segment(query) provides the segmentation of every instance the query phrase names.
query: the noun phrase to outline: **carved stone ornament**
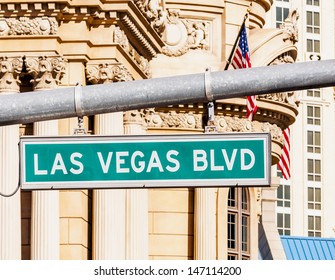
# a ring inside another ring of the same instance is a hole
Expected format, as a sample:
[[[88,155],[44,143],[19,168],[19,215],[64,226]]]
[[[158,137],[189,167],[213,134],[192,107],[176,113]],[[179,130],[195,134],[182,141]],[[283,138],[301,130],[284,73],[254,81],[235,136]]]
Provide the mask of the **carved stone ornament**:
[[[288,16],[280,27],[282,29],[283,29],[285,35],[284,40],[285,41],[289,40],[294,44],[298,42],[298,30],[297,21],[299,17],[297,10],[293,10],[292,12],[291,10]]]
[[[0,36],[4,36],[33,35],[53,35],[57,34],[58,28],[58,23],[56,18],[50,17],[37,17],[33,18],[23,17],[18,18],[0,18]]]
[[[5,56],[1,57],[0,58],[0,68],[1,66],[0,75],[0,92],[19,92],[20,90],[20,83],[19,76],[22,70],[23,65],[23,61],[22,58],[9,58]]]
[[[116,82],[129,81],[133,80],[133,77],[125,66],[121,64],[109,63],[105,63],[101,64],[91,64],[87,65],[86,70],[87,77],[88,81],[92,83],[93,84],[104,84]]]
[[[252,123],[248,119],[244,118],[225,116],[215,116],[214,119],[214,124],[217,128],[219,132],[249,132],[253,131]]]
[[[300,102],[298,94],[296,92],[292,91],[293,92],[286,92],[270,94],[258,95],[258,99],[264,99],[283,103],[287,103],[287,104],[296,108],[297,108]],[[289,55],[287,54],[283,54],[275,59],[270,65],[277,65],[290,63],[294,63],[294,62],[293,58]]]
[[[62,57],[51,57],[42,56],[38,57],[29,57],[25,59],[25,63],[27,71],[34,78],[30,81],[33,85],[34,90],[51,89],[57,87],[60,83],[61,79],[65,73],[66,65],[66,60]]]
[[[114,29],[114,33],[113,38],[115,43],[120,44],[120,45],[131,57],[137,64],[144,74],[149,78],[152,76],[152,73],[150,65],[148,60],[137,52],[130,43],[124,31],[119,28],[121,27],[117,27]]]
[[[159,35],[162,35],[165,29],[166,17],[166,12],[163,6],[164,2],[163,0],[135,0],[136,5],[148,20]]]
[[[203,129],[202,119],[202,115],[193,113],[179,113],[175,111],[171,111],[166,113],[161,112],[157,112],[153,109],[148,109],[144,111],[145,117],[145,121],[148,128],[160,128],[191,129]]]
[[[131,124],[135,124],[144,125],[145,123],[144,118],[144,114],[143,110],[130,110],[132,111],[127,111],[123,113],[124,124],[127,125]]]
[[[180,56],[192,49],[210,50],[209,38],[210,22],[202,20],[184,19],[179,18],[179,10],[169,10],[168,13],[166,28],[165,33],[165,40],[166,46],[163,47],[163,53],[168,56]]]
[[[261,132],[264,132],[271,133],[271,139],[276,141],[283,145],[284,145],[284,140],[281,128],[279,127],[275,124],[271,124],[267,122],[263,122],[265,123],[261,123]]]

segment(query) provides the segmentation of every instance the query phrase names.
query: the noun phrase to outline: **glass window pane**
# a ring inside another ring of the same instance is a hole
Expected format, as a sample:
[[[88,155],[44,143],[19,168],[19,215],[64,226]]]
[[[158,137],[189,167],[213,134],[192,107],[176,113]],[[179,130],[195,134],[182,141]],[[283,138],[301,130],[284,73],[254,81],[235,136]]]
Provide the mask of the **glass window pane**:
[[[281,213],[277,213],[277,227],[282,228],[283,228],[283,214]]]
[[[280,7],[276,7],[276,21],[278,22],[282,22],[283,20],[282,8]]]
[[[307,11],[306,15],[307,19],[307,25],[313,25],[312,18],[312,12],[311,11]]]
[[[314,230],[314,216],[308,216],[308,229],[310,230]]]
[[[312,0],[306,0],[306,4],[308,5],[312,5]]]
[[[313,41],[309,39],[307,39],[307,52],[313,52]]]
[[[279,185],[279,187],[277,189],[277,197],[278,199],[282,199],[283,197],[283,185]]]
[[[308,173],[314,173],[313,159],[312,161],[312,159],[308,159]]]
[[[321,116],[321,114],[320,107],[316,107],[314,108],[315,110],[315,117],[320,118]]]
[[[307,106],[307,113],[308,117],[312,117],[313,115],[313,107],[311,106]]]
[[[285,193],[284,197],[286,200],[290,200],[290,186],[288,185],[283,186],[285,187]]]
[[[314,189],[309,187],[308,190],[308,201],[314,201]]]
[[[321,189],[320,188],[316,188],[315,191],[315,201],[317,202],[321,202]]]
[[[308,145],[313,145],[313,131],[308,131],[307,134]]]
[[[288,18],[289,13],[289,9],[288,8],[284,8],[283,10],[284,14],[283,13],[284,18],[283,16],[283,21]]]
[[[315,40],[314,43],[314,52],[315,52],[319,53],[320,51],[320,41],[319,40]]]
[[[321,174],[321,161],[319,160],[315,160],[315,173],[317,174]]]
[[[315,144],[316,146],[320,146],[321,144],[321,133],[319,132],[315,132]]]
[[[234,207],[235,209],[236,205],[236,188],[231,188],[229,189],[228,200],[228,206],[230,207]]]
[[[320,25],[320,17],[318,12],[314,12],[314,26],[315,26],[319,27]]]
[[[290,228],[290,214],[285,214],[285,222],[284,220],[285,224],[285,228]]]
[[[316,216],[315,219],[315,230],[321,230],[321,217]]]
[[[319,6],[319,0],[314,0],[314,4],[315,6]]]
[[[242,190],[242,209],[244,210],[248,210],[248,204],[247,191],[244,187]]]

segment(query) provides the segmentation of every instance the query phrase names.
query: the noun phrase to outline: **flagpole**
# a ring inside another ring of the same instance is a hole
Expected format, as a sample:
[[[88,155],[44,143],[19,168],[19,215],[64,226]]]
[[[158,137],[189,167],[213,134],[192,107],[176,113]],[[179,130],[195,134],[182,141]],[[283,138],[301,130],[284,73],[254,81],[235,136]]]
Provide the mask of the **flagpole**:
[[[228,69],[230,65],[236,49],[239,42],[240,35],[242,31],[243,27],[245,24],[247,17],[248,19],[249,12],[247,12],[244,17],[242,25],[241,24],[240,29],[237,36],[234,44],[229,57],[226,65],[225,66],[224,71],[228,70]]]

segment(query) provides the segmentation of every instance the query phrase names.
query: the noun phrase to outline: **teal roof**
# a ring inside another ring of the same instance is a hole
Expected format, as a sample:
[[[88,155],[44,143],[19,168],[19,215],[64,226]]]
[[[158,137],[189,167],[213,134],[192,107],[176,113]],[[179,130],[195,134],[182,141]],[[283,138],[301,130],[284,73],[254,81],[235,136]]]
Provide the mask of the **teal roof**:
[[[307,237],[285,236],[281,236],[281,241],[283,245],[286,256],[288,260],[335,260],[335,238],[329,238]]]

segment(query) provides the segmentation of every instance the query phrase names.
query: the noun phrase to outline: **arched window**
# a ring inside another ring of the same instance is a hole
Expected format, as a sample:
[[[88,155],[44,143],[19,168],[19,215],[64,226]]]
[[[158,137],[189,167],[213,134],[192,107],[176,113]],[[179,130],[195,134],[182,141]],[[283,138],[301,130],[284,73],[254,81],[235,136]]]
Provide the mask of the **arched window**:
[[[228,198],[228,230],[227,228],[228,236],[228,260],[245,260],[250,259],[250,205],[248,189],[244,188],[231,187],[229,191]]]

